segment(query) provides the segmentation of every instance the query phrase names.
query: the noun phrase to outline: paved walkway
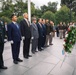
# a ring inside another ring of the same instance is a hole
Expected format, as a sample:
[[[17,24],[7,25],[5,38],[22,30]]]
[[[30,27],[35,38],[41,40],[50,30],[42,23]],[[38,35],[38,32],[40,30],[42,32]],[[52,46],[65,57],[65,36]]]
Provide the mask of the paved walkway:
[[[11,52],[10,44],[8,43],[5,44],[5,48],[4,55],[5,65],[9,68],[6,70],[2,70],[0,71],[0,75],[76,75],[76,50],[75,52],[76,48],[74,46],[73,50],[72,54],[71,54],[68,56],[66,58],[62,66],[61,66],[64,56],[65,55],[62,55],[63,44],[63,40],[58,39],[60,38],[55,37],[53,43],[54,45],[47,48],[43,51],[42,52],[38,52],[34,55],[33,56],[33,57],[29,59],[25,59],[23,58],[22,53],[22,43],[21,46],[20,58],[22,58],[23,60],[23,62],[18,64],[18,65],[13,64],[12,56],[10,55],[12,55]]]

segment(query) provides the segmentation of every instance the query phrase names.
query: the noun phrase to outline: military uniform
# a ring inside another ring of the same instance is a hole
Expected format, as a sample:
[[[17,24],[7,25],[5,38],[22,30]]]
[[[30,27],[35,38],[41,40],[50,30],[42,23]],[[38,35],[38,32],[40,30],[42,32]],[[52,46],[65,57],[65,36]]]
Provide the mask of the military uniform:
[[[2,69],[4,66],[3,56],[4,44],[5,32],[5,28],[2,21],[0,21],[0,68]]]

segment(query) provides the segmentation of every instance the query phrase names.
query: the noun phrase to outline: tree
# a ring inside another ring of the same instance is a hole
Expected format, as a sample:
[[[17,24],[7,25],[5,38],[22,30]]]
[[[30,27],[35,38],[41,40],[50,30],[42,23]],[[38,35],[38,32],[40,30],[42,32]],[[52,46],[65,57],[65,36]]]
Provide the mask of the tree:
[[[57,10],[57,7],[58,3],[56,2],[48,2],[48,10],[52,11],[54,14]]]
[[[8,18],[3,16],[0,18],[5,22],[10,23],[12,21]]]
[[[69,8],[70,8],[70,10],[75,12],[75,17],[76,15],[76,0],[61,0],[61,4],[62,6],[65,5]]]
[[[42,12],[38,7],[36,10],[35,8],[35,15],[34,16],[38,18],[40,18],[41,17],[43,13]]]
[[[61,0],[61,5],[67,5],[69,7],[67,4],[71,4],[74,0]]]
[[[45,11],[50,11],[54,13],[57,11],[57,4],[59,3],[55,2],[48,2],[47,6],[45,5],[41,6],[42,13],[47,12]]]
[[[32,1],[31,4],[31,13],[33,17],[35,14],[35,5]]]
[[[51,20],[55,22],[55,17],[54,13],[50,12],[52,11],[48,11],[44,13],[42,17],[43,19],[47,19]]]
[[[12,5],[12,0],[5,0],[7,1],[3,0],[2,2],[2,6],[0,14],[0,16],[5,16],[10,18],[10,15],[13,13],[14,7],[13,3]]]
[[[70,22],[70,12],[69,14],[70,10],[67,6],[62,6],[60,10],[55,13],[56,23],[58,24],[60,22],[66,22],[66,23]],[[72,12],[72,17],[73,19],[74,15]]]
[[[46,12],[48,7],[46,5],[42,5],[44,6],[41,6],[41,9],[42,13]]]

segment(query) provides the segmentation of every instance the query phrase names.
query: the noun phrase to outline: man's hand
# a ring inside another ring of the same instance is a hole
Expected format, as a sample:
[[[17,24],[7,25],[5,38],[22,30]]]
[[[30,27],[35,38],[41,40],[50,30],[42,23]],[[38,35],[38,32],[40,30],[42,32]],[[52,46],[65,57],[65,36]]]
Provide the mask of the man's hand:
[[[50,34],[51,36],[51,33]]]
[[[4,39],[4,42],[7,42],[7,39]]]
[[[22,39],[23,40],[26,38],[23,36]]]
[[[11,45],[12,44],[15,43],[13,41],[9,41]]]
[[[34,38],[35,37],[31,37],[32,41]]]

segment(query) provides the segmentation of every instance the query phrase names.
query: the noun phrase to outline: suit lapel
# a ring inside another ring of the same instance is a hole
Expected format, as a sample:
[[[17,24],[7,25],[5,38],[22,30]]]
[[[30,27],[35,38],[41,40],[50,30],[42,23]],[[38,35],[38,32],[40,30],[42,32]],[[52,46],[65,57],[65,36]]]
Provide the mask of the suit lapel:
[[[12,22],[12,24],[16,27],[14,28],[18,29],[16,25]]]
[[[28,24],[25,19],[23,21],[25,25],[27,25],[29,28],[30,24],[28,26]]]
[[[37,31],[37,28],[35,24],[33,23],[34,30],[35,28]]]

